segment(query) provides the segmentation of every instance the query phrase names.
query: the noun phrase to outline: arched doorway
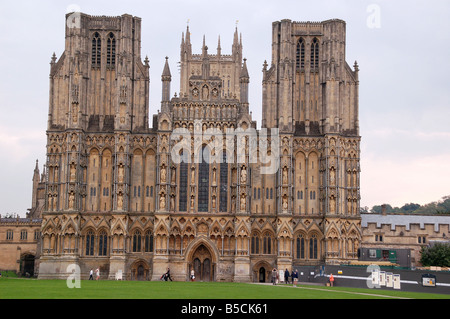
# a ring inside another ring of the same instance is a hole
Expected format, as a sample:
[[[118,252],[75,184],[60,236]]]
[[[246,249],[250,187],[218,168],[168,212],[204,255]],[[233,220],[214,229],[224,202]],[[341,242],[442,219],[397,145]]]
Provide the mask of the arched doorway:
[[[266,261],[261,261],[257,263],[252,267],[253,278],[253,282],[258,282],[262,283],[266,282],[270,282],[271,278],[271,273],[273,268],[271,264]]]
[[[212,260],[212,256],[210,251],[205,245],[201,244],[195,251],[192,256],[189,269],[189,274],[193,268],[195,273],[195,281],[214,281],[214,268]]]
[[[144,261],[137,261],[131,265],[131,279],[140,281],[149,280],[149,276],[150,270],[148,264]]]
[[[20,271],[21,275],[25,277],[31,277],[34,275],[35,257],[34,255],[28,254],[24,254],[21,258]]]
[[[266,271],[264,267],[261,267],[259,270],[259,282],[263,283],[266,282]]]

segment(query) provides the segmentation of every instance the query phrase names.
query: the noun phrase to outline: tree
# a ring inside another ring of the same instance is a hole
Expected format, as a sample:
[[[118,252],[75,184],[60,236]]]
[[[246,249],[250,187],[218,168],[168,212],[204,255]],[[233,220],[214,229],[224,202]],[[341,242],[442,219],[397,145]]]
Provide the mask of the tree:
[[[444,196],[441,201],[439,201],[436,208],[438,214],[439,213],[450,213],[450,196]]]
[[[394,208],[389,204],[385,204],[381,205],[376,205],[372,207],[371,212],[372,213],[378,213],[378,214],[382,213],[382,206],[385,205],[385,207],[386,213],[390,213],[394,212]]]
[[[369,207],[367,206],[363,206],[365,207],[360,207],[360,213],[369,213]]]
[[[431,266],[450,267],[450,244],[446,243],[437,243],[432,246],[422,247],[421,252],[421,259],[420,261],[423,266]]]
[[[385,204],[386,213],[390,213],[423,214],[450,214],[450,195],[442,197],[439,201],[432,202],[422,205],[414,203],[407,203],[400,207],[393,207],[389,204]],[[371,208],[369,213],[375,213],[380,214],[382,211],[382,205],[376,205]],[[365,210],[361,208],[361,212],[368,212],[368,210],[364,208]]]
[[[404,205],[399,209],[403,212],[411,213],[412,212],[420,208],[422,206],[419,204],[412,203],[408,203]]]

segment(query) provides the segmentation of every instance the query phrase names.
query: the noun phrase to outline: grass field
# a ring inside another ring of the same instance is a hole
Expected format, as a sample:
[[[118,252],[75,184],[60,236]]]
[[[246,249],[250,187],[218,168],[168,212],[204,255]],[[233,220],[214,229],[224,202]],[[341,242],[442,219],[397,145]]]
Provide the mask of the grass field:
[[[266,285],[243,283],[190,282],[132,281],[95,281],[81,280],[81,288],[68,288],[65,280],[43,280],[8,278],[0,278],[0,299],[378,299],[382,298],[387,299],[411,298],[416,299],[450,299],[450,295],[426,293],[417,293],[389,290],[315,286],[300,285],[298,288],[291,285]]]

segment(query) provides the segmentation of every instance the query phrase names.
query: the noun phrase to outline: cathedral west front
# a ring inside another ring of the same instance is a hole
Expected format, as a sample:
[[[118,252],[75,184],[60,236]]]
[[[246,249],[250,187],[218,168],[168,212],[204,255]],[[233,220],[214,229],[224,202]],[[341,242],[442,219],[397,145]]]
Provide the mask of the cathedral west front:
[[[358,113],[358,65],[349,66],[345,60],[346,24],[341,19],[316,22],[277,21],[272,23],[272,58],[262,64],[262,120],[260,129],[252,118],[249,102],[249,77],[241,38],[236,27],[230,53],[222,49],[219,41],[215,50],[209,48],[204,39],[200,52],[192,52],[189,26],[183,33],[180,48],[180,76],[179,93],[171,96],[171,72],[168,58],[163,62],[161,107],[156,115],[149,115],[149,60],[141,57],[141,19],[126,14],[115,17],[80,15],[76,24],[66,23],[65,51],[58,58],[54,55],[51,60],[45,173],[42,179],[42,214],[39,278],[67,278],[69,265],[79,266],[83,278],[89,276],[89,270],[99,268],[103,278],[114,279],[117,273],[130,280],[158,280],[169,266],[174,280],[189,280],[190,271],[195,270],[196,280],[259,282],[270,281],[273,268],[293,270],[294,266],[336,264],[357,260],[362,236],[359,210],[360,194],[360,143]]]

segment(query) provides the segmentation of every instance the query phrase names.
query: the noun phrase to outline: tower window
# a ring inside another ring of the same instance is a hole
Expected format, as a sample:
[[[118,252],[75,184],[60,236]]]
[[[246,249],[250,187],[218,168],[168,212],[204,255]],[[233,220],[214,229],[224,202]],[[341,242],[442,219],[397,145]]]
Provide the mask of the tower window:
[[[100,67],[101,59],[101,41],[100,36],[98,32],[95,32],[92,41],[92,67]]]
[[[116,52],[116,41],[113,33],[109,33],[109,35],[107,41],[107,66],[111,66],[109,67],[115,66]]]
[[[312,71],[316,71],[316,70],[319,66],[319,43],[317,39],[318,38],[314,38],[312,43],[311,46],[310,58],[311,68]]]
[[[300,39],[297,44],[296,57],[296,64],[297,70],[300,69],[304,69],[305,55],[305,46],[303,38],[300,38]]]

